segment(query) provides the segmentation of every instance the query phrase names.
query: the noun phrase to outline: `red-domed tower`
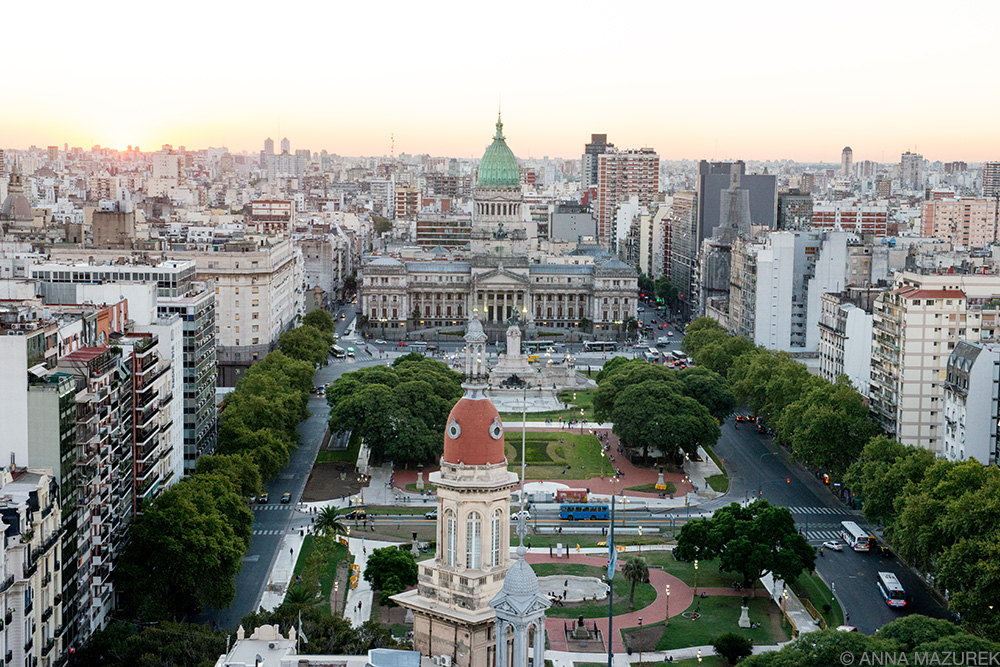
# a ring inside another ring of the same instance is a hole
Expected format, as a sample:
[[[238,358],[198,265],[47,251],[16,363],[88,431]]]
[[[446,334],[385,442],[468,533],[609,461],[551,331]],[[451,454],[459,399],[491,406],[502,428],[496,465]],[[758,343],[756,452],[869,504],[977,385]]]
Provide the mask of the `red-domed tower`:
[[[448,655],[456,667],[492,667],[495,655],[494,612],[488,603],[500,590],[510,563],[510,492],[518,480],[517,474],[508,471],[504,447],[504,428],[496,408],[486,395],[485,336],[481,322],[475,318],[469,321],[466,337],[463,394],[448,416],[440,471],[429,474],[429,481],[436,486],[438,499],[437,546],[434,558],[419,563],[418,589],[392,597],[398,604],[412,610],[414,615],[414,649],[427,656]]]

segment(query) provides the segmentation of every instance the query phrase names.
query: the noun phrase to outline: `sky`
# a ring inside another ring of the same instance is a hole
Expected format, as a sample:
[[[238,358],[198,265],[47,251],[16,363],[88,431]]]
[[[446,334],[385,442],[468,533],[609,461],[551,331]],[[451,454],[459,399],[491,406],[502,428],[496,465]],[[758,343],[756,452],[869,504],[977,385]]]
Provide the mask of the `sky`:
[[[54,1],[9,3],[2,10],[6,59],[0,96],[0,146],[12,149],[52,145],[158,148],[163,144],[259,151],[265,138],[289,138],[292,147],[349,155],[422,154],[478,158],[491,140],[499,106],[508,143],[519,158],[578,157],[593,133],[605,133],[618,148],[653,147],[663,159],[780,159],[839,162],[842,147],[851,145],[855,160],[896,161],[906,149],[942,161],[1000,159],[1000,91],[993,68],[1000,2],[907,2],[659,1],[427,2],[225,2],[210,0],[156,3]]]

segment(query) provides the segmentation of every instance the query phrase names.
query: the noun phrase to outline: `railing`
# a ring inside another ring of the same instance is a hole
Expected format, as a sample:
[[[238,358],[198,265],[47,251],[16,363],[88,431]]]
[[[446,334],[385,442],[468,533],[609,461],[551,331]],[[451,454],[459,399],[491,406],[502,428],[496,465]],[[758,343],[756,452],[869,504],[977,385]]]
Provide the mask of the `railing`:
[[[30,651],[33,646],[33,638],[29,638],[27,642],[26,642],[24,646],[24,650],[26,653]]]
[[[43,578],[42,581],[42,585],[43,587],[49,584],[52,580],[52,574],[50,573],[46,573]]]
[[[26,617],[32,610],[34,606],[34,600],[32,599],[27,602],[25,606],[24,613]]]
[[[50,652],[54,645],[54,639],[50,638],[45,644],[43,648],[41,653],[44,658],[49,652]]]
[[[44,610],[41,617],[42,622],[46,621],[52,616],[53,612],[53,608],[54,607],[50,606]]]
[[[2,593],[9,589],[13,584],[15,580],[15,575],[11,575],[0,584],[0,593]]]

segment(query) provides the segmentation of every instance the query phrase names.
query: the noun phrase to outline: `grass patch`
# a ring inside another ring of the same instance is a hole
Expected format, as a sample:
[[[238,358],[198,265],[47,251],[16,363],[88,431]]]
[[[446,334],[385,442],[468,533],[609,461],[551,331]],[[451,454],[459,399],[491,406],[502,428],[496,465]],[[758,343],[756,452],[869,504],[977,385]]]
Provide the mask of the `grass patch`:
[[[711,458],[722,472],[722,474],[728,476],[725,468],[722,462],[719,458],[710,447],[704,445],[704,448]]]
[[[415,482],[404,485],[405,490],[409,492],[418,493],[419,491]],[[425,481],[424,484],[424,491],[432,490],[436,490],[436,486]]]
[[[330,598],[339,565],[351,560],[347,547],[336,542],[331,538],[319,538],[313,535],[304,537],[303,544],[293,572],[296,575],[301,575],[305,584],[311,586],[317,585],[320,593],[316,603],[323,611],[324,615],[330,616]],[[346,593],[342,590],[338,603],[343,606]]]
[[[720,493],[725,493],[729,487],[729,478],[724,474],[716,474],[708,477],[706,481],[713,491]]]
[[[655,483],[652,483],[638,486],[628,487],[626,490],[638,492],[653,493],[658,493],[661,491],[655,488]],[[662,493],[669,494],[676,493],[676,488],[674,484],[670,482],[665,482],[666,489]]]
[[[356,464],[361,444],[361,437],[359,432],[355,431],[351,435],[349,441],[348,448],[344,450],[320,450],[317,455],[316,459],[316,463],[320,463],[341,462],[345,463]]]
[[[571,407],[565,409],[549,411],[527,413],[527,420],[532,421],[539,421],[551,418],[557,427],[560,417],[564,423],[572,419],[581,420],[580,409],[582,408],[584,413],[582,418],[592,422],[594,418],[593,411],[593,398],[596,390],[576,391],[578,392],[569,391],[559,392],[557,396],[558,400]],[[523,415],[520,411],[499,413],[503,421],[521,421]],[[544,354],[542,358],[544,363]]]
[[[588,434],[583,435],[567,431],[526,433],[527,478],[532,479],[558,480],[563,479],[587,479],[604,474],[610,474],[611,466],[601,454],[601,446],[596,437]],[[510,463],[509,470],[520,474],[521,456],[521,434],[511,433],[506,444],[506,455]]]
[[[657,594],[652,585],[645,583],[637,584],[635,590],[634,607],[629,605],[629,596],[631,585],[618,571],[614,579],[613,591],[615,600],[612,607],[614,616],[624,614],[649,606],[656,598]],[[545,612],[548,618],[577,618],[581,615],[585,618],[595,618],[606,617],[608,612],[608,604],[606,600],[586,603],[570,603],[563,607],[551,607]],[[531,566],[538,577],[551,576],[571,575],[595,577],[599,579],[606,569],[602,567],[568,563],[564,564],[544,563]],[[543,587],[542,594],[547,594]]]
[[[710,596],[703,599],[695,599],[687,611],[695,611],[700,606],[700,618],[693,620],[680,616],[672,616],[654,650],[672,650],[691,646],[708,645],[721,634],[732,632],[753,640],[756,645],[771,645],[789,640],[791,631],[787,624],[782,628],[780,610],[767,596],[748,599],[750,621],[761,623],[761,627],[753,629],[738,627],[742,598],[738,596]],[[629,631],[639,628],[631,628],[623,631],[627,639]]]
[[[675,661],[671,664],[683,667],[729,667],[729,663],[722,656],[714,655],[703,655],[701,662],[696,658],[692,658]]]
[[[527,546],[536,547],[547,547],[561,544],[573,550],[578,544],[581,548],[603,546],[598,542],[606,541],[608,537],[598,534],[575,534],[565,533],[561,535],[557,534],[531,535],[526,537],[525,542]],[[635,534],[621,535],[616,533],[615,544],[622,546],[645,545],[660,545],[668,541],[670,537],[669,528],[666,533],[646,534],[641,537]],[[514,535],[511,539],[511,545],[516,546],[519,540]],[[645,558],[647,554],[644,551],[641,555]],[[635,555],[630,552],[629,555]]]
[[[649,567],[656,567],[678,578],[689,586],[694,586],[695,580],[693,563],[677,561],[669,551],[653,551],[643,555]],[[700,561],[699,565],[697,583],[700,588],[731,588],[733,581],[742,581],[742,575],[720,572],[716,561]]]
[[[374,513],[376,523],[382,521],[385,515],[423,515],[437,506],[431,507],[415,506],[411,507],[403,506],[379,506],[369,505],[365,508],[371,517]],[[386,518],[385,521],[391,521]]]
[[[808,599],[820,614],[822,614],[829,628],[835,628],[843,623],[843,613],[841,607],[826,584],[816,575],[803,572],[792,585],[792,590],[801,600]],[[823,605],[830,605],[830,611],[824,610]]]

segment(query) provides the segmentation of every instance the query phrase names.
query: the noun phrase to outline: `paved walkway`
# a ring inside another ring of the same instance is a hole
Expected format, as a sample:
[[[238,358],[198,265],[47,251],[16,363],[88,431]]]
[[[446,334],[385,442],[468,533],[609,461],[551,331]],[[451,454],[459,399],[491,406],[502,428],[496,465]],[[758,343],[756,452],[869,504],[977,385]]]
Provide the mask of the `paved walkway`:
[[[358,567],[359,574],[357,587],[348,591],[344,614],[355,628],[370,620],[374,598],[370,583],[365,580],[363,576],[366,568],[368,555],[375,549],[391,546],[398,546],[398,542],[379,541],[362,538],[350,537],[349,542],[349,552],[354,555],[354,562]]]
[[[695,659],[699,654],[703,657],[716,654],[713,647],[707,645],[687,647],[668,651],[643,651],[642,656],[642,663],[663,662],[670,656],[676,661],[684,659]],[[575,662],[601,663],[606,664],[607,658],[606,653],[588,653],[561,651],[547,649],[545,653],[546,660],[551,660],[554,667],[574,667]],[[613,667],[626,667],[633,663],[639,663],[640,654],[635,652],[630,656],[626,653],[613,653],[612,662]],[[753,646],[753,653],[758,654],[780,650],[784,644],[769,646]]]
[[[779,607],[784,609],[785,613],[793,627],[795,636],[805,633],[821,630],[819,623],[815,620],[792,590],[786,589],[783,580],[775,581],[772,575],[768,574],[761,578],[761,583],[772,599]],[[783,592],[788,593],[782,607]]]

